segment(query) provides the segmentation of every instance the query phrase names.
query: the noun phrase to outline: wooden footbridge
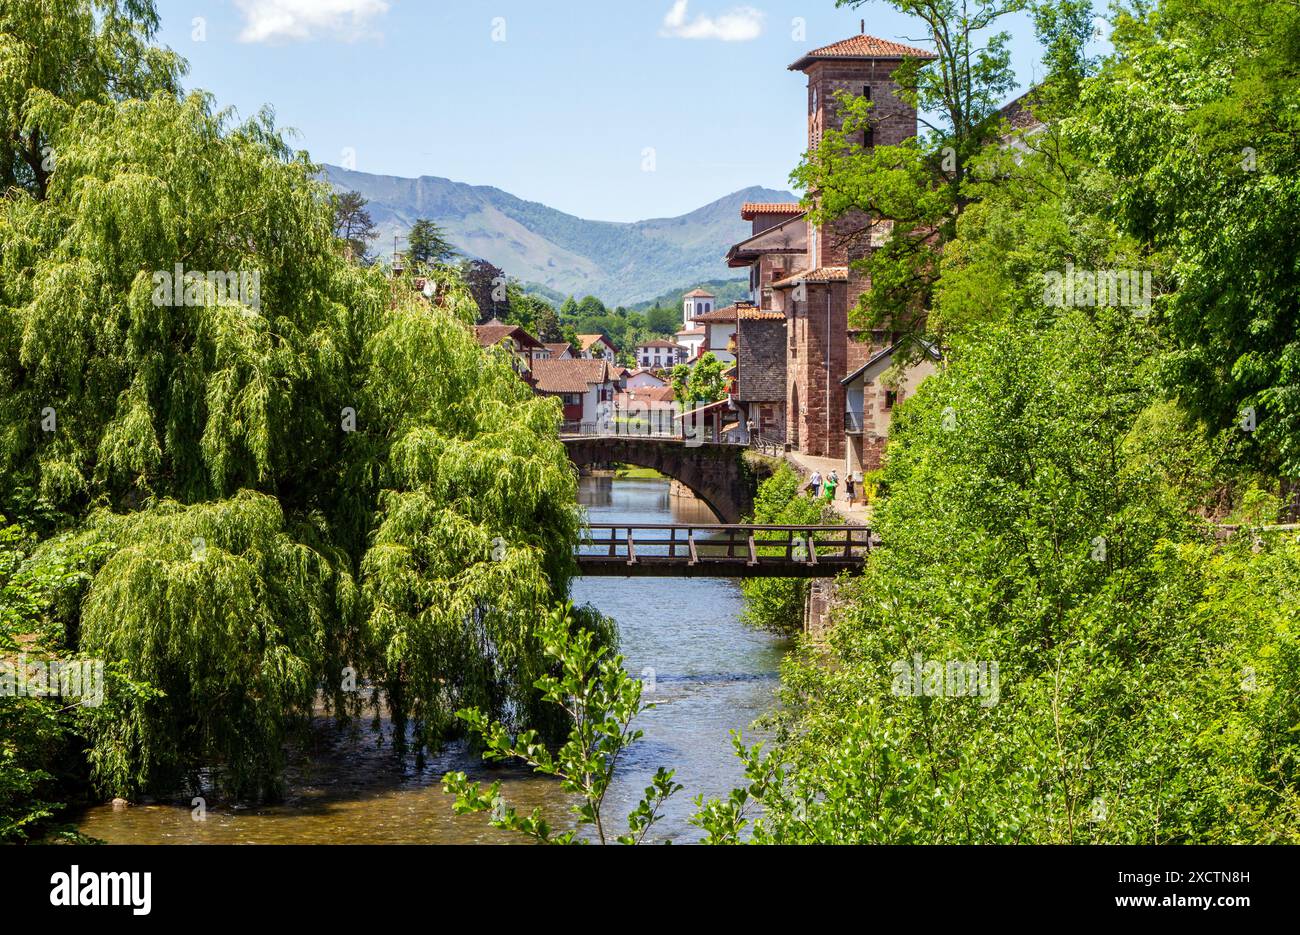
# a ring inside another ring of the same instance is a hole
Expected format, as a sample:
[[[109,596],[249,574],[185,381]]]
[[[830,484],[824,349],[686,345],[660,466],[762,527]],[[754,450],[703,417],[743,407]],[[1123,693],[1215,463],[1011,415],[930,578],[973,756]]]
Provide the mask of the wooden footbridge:
[[[860,574],[875,543],[868,528],[854,525],[812,526],[721,524],[609,524],[591,523],[575,555],[581,574],[590,576],[729,577],[829,577],[843,573]]]

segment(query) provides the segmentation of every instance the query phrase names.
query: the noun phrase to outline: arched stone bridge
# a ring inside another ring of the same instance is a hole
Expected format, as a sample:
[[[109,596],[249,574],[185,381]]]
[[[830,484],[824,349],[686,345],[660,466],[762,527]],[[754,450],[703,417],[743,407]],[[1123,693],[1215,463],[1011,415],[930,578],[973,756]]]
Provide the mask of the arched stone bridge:
[[[652,469],[679,481],[709,506],[723,523],[736,524],[751,512],[757,481],[744,459],[745,446],[721,443],[687,444],[682,438],[612,435],[571,435],[562,437],[570,458],[579,467],[613,462],[629,464]]]

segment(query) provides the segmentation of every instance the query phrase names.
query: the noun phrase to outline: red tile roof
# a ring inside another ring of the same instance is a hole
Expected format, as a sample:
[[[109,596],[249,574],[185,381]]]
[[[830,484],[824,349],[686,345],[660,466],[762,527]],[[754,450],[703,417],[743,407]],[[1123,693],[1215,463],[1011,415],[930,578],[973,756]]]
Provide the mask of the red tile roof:
[[[864,34],[860,34],[838,42],[805,53],[799,60],[788,66],[788,70],[802,70],[815,61],[821,59],[893,59],[912,58],[930,60],[937,58],[936,54],[925,50]]]
[[[753,308],[742,308],[738,310],[738,317],[743,320],[783,320],[787,317],[784,312],[776,310]]]
[[[508,324],[494,318],[482,325],[475,325],[475,335],[480,346],[487,347],[496,345],[508,337],[513,338],[522,347],[541,348],[545,346],[520,326]]]
[[[731,305],[708,312],[695,315],[692,320],[695,322],[700,322],[708,324],[716,324],[733,322],[737,320],[737,305]]]
[[[674,348],[679,347],[675,342],[664,339],[656,339],[640,343],[635,347],[640,348],[644,347],[649,348],[661,347]]]
[[[747,202],[742,204],[740,216],[744,220],[752,220],[758,215],[776,214],[781,215],[795,215],[803,213],[805,209],[795,202],[787,203],[755,203]]]
[[[587,351],[595,344],[599,342],[605,343],[610,349],[614,349],[612,343],[602,334],[580,334],[576,335],[580,346],[583,351]]]
[[[706,332],[703,327],[698,328],[682,329],[675,333],[678,336],[695,336],[702,335]]]
[[[695,297],[714,297],[714,294],[698,288],[685,294],[684,298]]]
[[[534,361],[532,368],[535,389],[540,392],[559,393],[578,393],[585,392],[593,385],[612,380],[611,369],[605,360],[558,360],[552,359]]]
[[[772,283],[773,288],[778,288],[796,284],[801,281],[819,283],[837,281],[847,281],[848,267],[823,267],[811,270],[798,271],[783,279]]]
[[[628,403],[635,402],[648,404],[651,409],[661,408],[670,409],[675,405],[674,389],[670,386],[651,387],[633,388],[618,394],[619,405],[615,408],[624,409],[629,408]]]
[[[566,352],[572,354],[572,347],[566,343],[561,342],[559,343],[547,343],[543,345],[549,350],[554,357],[558,357]]]

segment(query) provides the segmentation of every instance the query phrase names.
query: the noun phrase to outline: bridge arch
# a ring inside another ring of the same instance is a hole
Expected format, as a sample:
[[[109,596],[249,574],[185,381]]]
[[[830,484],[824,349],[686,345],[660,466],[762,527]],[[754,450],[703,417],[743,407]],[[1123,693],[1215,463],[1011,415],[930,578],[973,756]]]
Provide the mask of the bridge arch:
[[[752,510],[754,491],[753,480],[744,462],[742,446],[710,443],[689,447],[682,439],[626,436],[574,436],[563,439],[571,461],[579,467],[612,462],[626,463],[655,470],[680,482],[713,510],[723,523],[737,523]]]

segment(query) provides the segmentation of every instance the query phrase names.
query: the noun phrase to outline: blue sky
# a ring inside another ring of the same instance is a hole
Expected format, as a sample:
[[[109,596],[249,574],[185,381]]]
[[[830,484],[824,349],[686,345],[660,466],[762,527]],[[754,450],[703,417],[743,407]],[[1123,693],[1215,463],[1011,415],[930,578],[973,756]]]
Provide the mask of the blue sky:
[[[838,10],[832,0],[688,0],[616,0],[157,0],[163,22],[160,40],[190,61],[187,87],[211,90],[219,103],[246,115],[269,103],[280,126],[296,129],[295,143],[319,161],[339,164],[351,157],[359,171],[404,176],[431,175],[495,187],[585,218],[620,221],[679,215],[750,184],[788,189],[788,176],[806,145],[804,77],[785,68],[804,51],[858,33],[861,18],[870,34],[898,41],[919,40],[923,30],[882,2]],[[1024,88],[1042,70],[1028,18],[1017,16],[1006,21],[1015,38],[1012,61]]]

